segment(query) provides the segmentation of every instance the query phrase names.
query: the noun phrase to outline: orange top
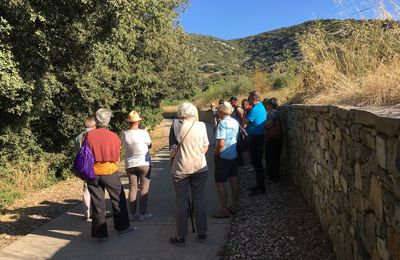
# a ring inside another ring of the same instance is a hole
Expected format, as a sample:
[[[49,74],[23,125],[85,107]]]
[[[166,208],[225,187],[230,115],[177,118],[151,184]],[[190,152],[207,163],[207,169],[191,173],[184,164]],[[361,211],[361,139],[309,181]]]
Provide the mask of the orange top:
[[[114,162],[96,162],[94,165],[94,170],[96,175],[108,175],[112,174],[117,171],[118,168],[116,163]]]

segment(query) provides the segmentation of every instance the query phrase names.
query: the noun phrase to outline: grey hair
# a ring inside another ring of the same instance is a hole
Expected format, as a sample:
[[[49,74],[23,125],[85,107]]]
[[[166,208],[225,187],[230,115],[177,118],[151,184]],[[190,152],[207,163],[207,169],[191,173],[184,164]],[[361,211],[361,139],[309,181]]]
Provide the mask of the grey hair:
[[[96,111],[95,118],[96,124],[98,127],[102,127],[104,128],[108,126],[111,118],[112,116],[112,112],[106,109],[101,108]]]
[[[198,120],[198,111],[196,107],[192,103],[188,102],[181,103],[183,104],[179,106],[177,113],[179,118],[187,119],[188,118],[192,118]]]

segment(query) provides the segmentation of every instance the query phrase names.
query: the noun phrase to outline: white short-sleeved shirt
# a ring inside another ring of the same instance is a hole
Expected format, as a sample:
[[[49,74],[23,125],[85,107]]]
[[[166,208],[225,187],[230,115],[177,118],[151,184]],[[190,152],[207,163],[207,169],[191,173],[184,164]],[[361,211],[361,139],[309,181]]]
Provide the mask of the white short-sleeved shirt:
[[[124,131],[122,140],[124,145],[125,151],[125,169],[129,168],[134,167],[150,165],[151,161],[150,153],[148,148],[151,143],[150,137],[147,131],[139,129],[137,130],[128,130]]]

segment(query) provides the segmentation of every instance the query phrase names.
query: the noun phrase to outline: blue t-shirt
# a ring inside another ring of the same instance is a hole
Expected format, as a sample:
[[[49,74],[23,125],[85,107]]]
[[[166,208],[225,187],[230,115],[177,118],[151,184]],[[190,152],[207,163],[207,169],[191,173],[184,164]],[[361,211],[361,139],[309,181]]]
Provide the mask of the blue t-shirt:
[[[237,148],[236,148],[239,130],[239,124],[236,120],[229,116],[228,116],[219,122],[215,135],[216,139],[224,139],[225,143],[222,151],[220,155],[219,156],[224,159],[231,160],[236,159],[238,155],[237,152]]]
[[[259,102],[253,107],[247,115],[246,117],[249,121],[249,123],[246,129],[249,135],[264,135],[264,129],[267,117],[267,112],[266,110],[261,102]]]

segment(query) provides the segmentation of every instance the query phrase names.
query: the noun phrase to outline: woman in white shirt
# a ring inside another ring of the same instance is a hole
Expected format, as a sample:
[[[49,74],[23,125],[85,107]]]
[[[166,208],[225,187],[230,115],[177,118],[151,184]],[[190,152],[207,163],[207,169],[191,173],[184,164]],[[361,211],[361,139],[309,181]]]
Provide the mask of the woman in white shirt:
[[[126,120],[130,126],[123,134],[123,140],[125,151],[125,167],[129,180],[129,201],[131,212],[133,216],[133,220],[146,221],[152,217],[152,213],[147,212],[147,208],[148,194],[150,185],[151,165],[151,159],[149,150],[152,144],[148,131],[140,129],[141,122],[142,120],[140,116],[136,111],[131,111]],[[140,190],[139,198],[137,195],[138,187]],[[139,212],[136,211],[138,207]]]

